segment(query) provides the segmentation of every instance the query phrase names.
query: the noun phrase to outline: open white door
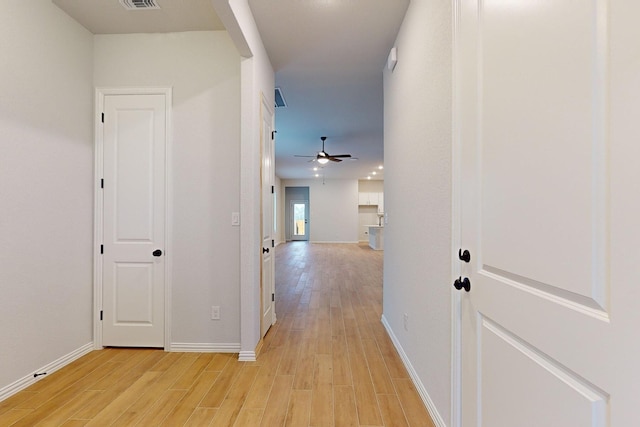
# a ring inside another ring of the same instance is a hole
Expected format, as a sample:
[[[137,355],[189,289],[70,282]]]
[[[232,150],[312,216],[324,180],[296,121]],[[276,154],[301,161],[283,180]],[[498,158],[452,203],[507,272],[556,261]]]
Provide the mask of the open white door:
[[[275,133],[273,129],[273,113],[263,95],[261,107],[261,173],[262,183],[261,200],[262,218],[261,225],[262,245],[261,254],[262,258],[261,269],[261,337],[263,337],[275,321],[275,306],[274,302],[275,292],[274,282],[275,278],[274,235],[273,237],[274,224],[273,215],[274,211],[273,207],[275,175],[274,160],[274,147]]]
[[[640,182],[638,125],[640,106],[640,2],[629,0],[577,2],[569,0],[459,0],[456,42],[459,135],[461,151],[461,249],[470,251],[470,262],[460,261],[461,277],[469,280],[470,292],[460,291],[462,320],[462,426],[509,427],[541,426],[566,427],[640,426],[640,342],[637,338],[640,325],[639,254]]]
[[[165,323],[165,176],[166,120],[167,100],[165,94],[114,94],[104,96],[103,140],[103,244],[102,265],[103,305],[102,346],[164,347]]]

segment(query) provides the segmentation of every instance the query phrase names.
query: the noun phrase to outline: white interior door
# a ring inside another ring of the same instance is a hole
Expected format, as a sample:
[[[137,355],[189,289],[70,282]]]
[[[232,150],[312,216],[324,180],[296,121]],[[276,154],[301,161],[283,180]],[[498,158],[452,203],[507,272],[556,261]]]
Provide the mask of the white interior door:
[[[309,241],[309,205],[307,200],[303,200],[290,201],[291,235],[291,240]]]
[[[460,0],[456,38],[459,136],[461,151],[461,247],[470,251],[470,262],[460,261],[461,277],[470,279],[470,292],[460,291],[462,319],[462,425],[493,427],[557,426],[568,427],[640,426],[640,342],[637,338],[640,322],[638,274],[640,233],[636,218],[640,217],[638,119],[640,108],[640,2],[628,0],[577,2],[570,0]]]
[[[261,223],[262,243],[261,254],[262,258],[261,269],[261,336],[264,336],[270,327],[275,321],[274,299],[275,293],[274,283],[275,279],[274,237],[273,233],[274,227],[273,213],[275,173],[274,164],[274,148],[273,113],[263,96],[261,108],[261,151],[262,155],[261,162],[262,192],[262,219]]]
[[[103,264],[103,328],[102,345],[107,346],[164,347],[165,239],[165,186],[166,100],[163,94],[145,95],[105,95],[104,101],[103,150],[104,196],[103,233],[104,245]]]

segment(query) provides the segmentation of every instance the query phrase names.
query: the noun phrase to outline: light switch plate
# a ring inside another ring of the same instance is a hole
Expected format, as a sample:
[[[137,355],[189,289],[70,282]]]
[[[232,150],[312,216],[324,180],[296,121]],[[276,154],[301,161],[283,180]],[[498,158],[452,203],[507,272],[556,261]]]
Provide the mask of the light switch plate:
[[[211,309],[211,319],[214,320],[220,320],[220,306],[212,306]]]
[[[238,212],[232,212],[231,220],[231,224],[234,226],[239,226],[240,224],[240,213]]]

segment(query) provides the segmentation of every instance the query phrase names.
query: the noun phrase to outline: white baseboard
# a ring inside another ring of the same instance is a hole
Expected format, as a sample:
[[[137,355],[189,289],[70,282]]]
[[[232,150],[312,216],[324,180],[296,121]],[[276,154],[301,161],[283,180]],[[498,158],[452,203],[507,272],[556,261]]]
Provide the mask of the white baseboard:
[[[172,352],[191,352],[214,353],[239,353],[241,347],[239,343],[171,343],[170,350]]]
[[[435,405],[421,381],[418,375],[407,356],[390,326],[384,315],[382,315],[381,321],[400,356],[403,363],[409,374],[411,379],[428,411],[432,419],[437,427],[447,427],[442,417],[437,410]]]
[[[239,354],[239,358],[238,360],[242,362],[252,362],[256,361],[256,355],[255,351],[240,351]]]
[[[310,241],[310,243],[319,244],[356,244],[360,242],[356,241]]]
[[[0,401],[4,400],[33,384],[47,376],[45,375],[34,377],[35,373],[45,373],[48,375],[62,368],[70,363],[94,350],[94,345],[92,341],[50,363],[40,368],[35,370],[35,372],[20,379],[7,386],[0,388]]]

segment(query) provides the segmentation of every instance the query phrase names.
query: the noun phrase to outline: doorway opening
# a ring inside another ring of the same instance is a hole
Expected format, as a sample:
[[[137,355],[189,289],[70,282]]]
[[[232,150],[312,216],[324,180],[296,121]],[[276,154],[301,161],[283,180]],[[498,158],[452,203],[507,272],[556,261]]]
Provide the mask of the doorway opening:
[[[290,217],[292,221],[291,227],[292,231],[291,240],[299,240],[308,241],[308,207],[309,205],[307,201],[301,200],[303,201],[291,201],[291,212]]]
[[[285,232],[287,241],[309,241],[311,224],[310,217],[309,187],[285,187],[285,206],[289,206],[285,213]]]

